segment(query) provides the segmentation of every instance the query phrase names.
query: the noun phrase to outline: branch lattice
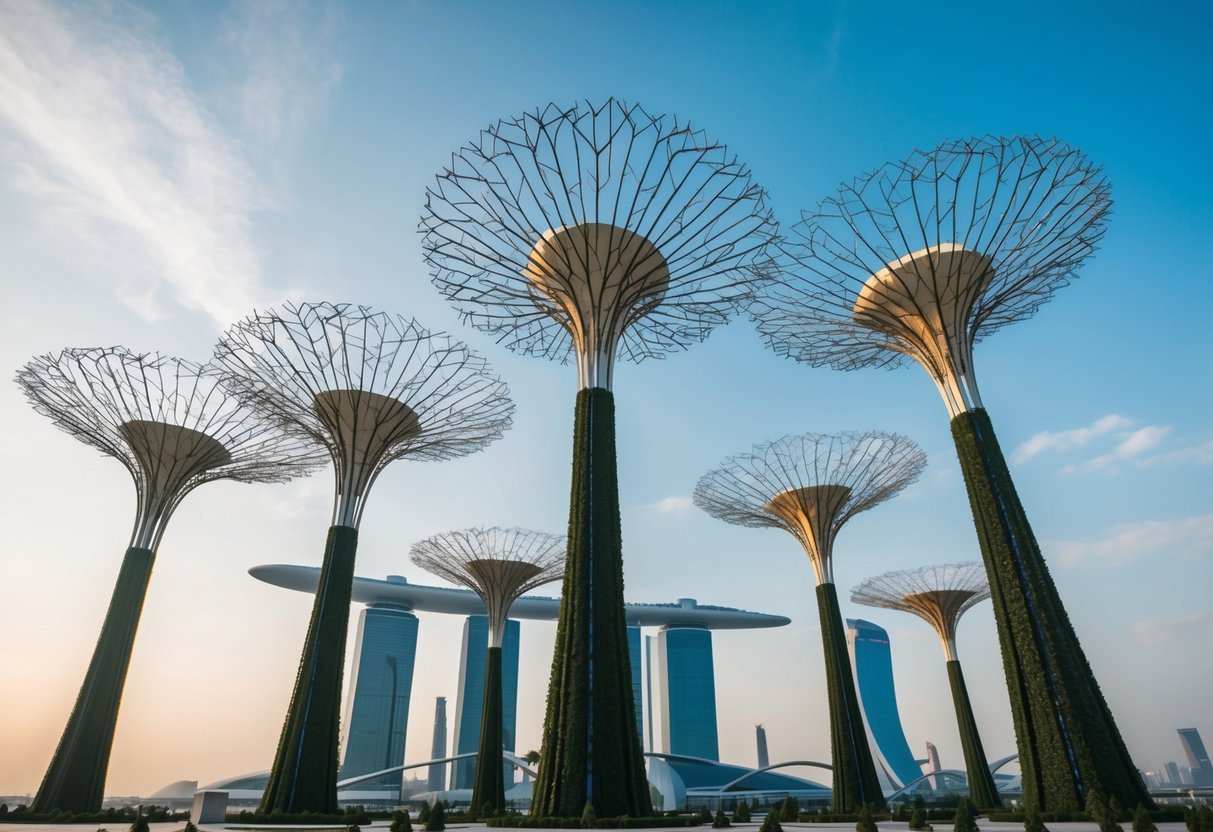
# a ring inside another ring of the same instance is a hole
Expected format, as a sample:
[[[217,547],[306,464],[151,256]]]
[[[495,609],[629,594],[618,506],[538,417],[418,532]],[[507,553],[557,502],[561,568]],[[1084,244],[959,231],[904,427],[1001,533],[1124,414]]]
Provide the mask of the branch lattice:
[[[787,275],[751,307],[762,335],[775,352],[809,363],[848,370],[867,365],[894,366],[907,355],[922,363],[938,382],[950,375],[971,376],[971,347],[976,341],[1010,323],[1029,317],[1059,288],[1067,284],[1101,239],[1111,204],[1109,185],[1102,172],[1079,151],[1055,139],[985,137],[944,143],[930,152],[919,151],[842,186],[812,212],[805,212],[785,250],[792,263]]]
[[[596,107],[588,103],[563,108],[553,105],[495,124],[458,152],[430,189],[420,226],[424,250],[438,287],[472,325],[495,334],[510,350],[567,361],[570,351],[615,354],[616,348],[633,361],[660,356],[701,340],[751,295],[753,284],[773,270],[767,250],[777,231],[763,191],[726,147],[689,126],[613,98]]]
[[[560,578],[563,572],[567,541],[565,537],[537,531],[514,528],[488,527],[446,532],[417,542],[411,548],[410,558],[414,564],[450,582],[464,586],[476,593],[485,605],[490,623],[490,646],[500,646],[509,610],[515,600],[533,588]]]
[[[496,439],[510,426],[513,407],[506,384],[492,374],[485,360],[463,343],[425,330],[416,321],[350,304],[306,303],[284,305],[281,311],[256,314],[232,326],[216,347],[215,366],[227,388],[286,431],[327,448],[336,469],[338,494],[342,499],[335,522],[356,527],[366,493],[386,464],[405,456],[426,460],[448,459],[477,451]]]
[[[949,660],[955,659],[955,638],[959,620],[965,612],[991,595],[984,565],[979,562],[964,562],[955,564],[932,565],[910,570],[891,571],[865,580],[853,589],[851,599],[855,603],[913,613],[931,625],[939,636]]]
[[[797,537],[812,562],[818,583],[832,583],[832,547],[838,531],[849,519],[895,496],[919,476],[926,463],[925,455],[911,440],[899,435],[875,431],[860,433],[791,435],[755,446],[750,451],[729,457],[716,469],[702,476],[694,491],[694,503],[712,516],[740,526],[781,528]]]
[[[52,419],[60,429],[122,463],[130,473],[136,486],[138,509],[131,545],[154,550],[173,511],[186,494],[202,483],[218,479],[274,483],[311,473],[324,459],[310,444],[272,427],[218,386],[215,378],[201,364],[157,353],[136,353],[122,346],[103,348],[72,348],[40,356],[27,363],[15,376],[35,410]]]

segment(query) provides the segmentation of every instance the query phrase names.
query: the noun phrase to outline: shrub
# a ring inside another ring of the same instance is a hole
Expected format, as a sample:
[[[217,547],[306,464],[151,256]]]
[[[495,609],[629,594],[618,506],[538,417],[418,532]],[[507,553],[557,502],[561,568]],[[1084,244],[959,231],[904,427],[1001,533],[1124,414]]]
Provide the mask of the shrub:
[[[748,801],[743,799],[738,802],[733,814],[733,819],[738,822],[751,822],[751,813]]]
[[[1085,809],[1091,821],[1097,824],[1101,832],[1122,832],[1121,826],[1117,822],[1103,796],[1098,790],[1092,790],[1088,796]]]
[[[147,818],[139,814],[129,828],[129,832],[149,832],[149,824]]]
[[[596,828],[598,817],[592,803],[586,802],[583,808],[581,819],[582,828],[589,829]]]
[[[1024,816],[1024,820],[1025,832],[1048,832],[1047,828],[1043,823],[1039,809],[1037,805],[1033,804],[1026,808]]]
[[[425,824],[428,820],[431,809],[429,802],[424,802],[419,810],[418,819],[418,823]]]
[[[783,832],[778,816],[778,811],[774,809],[768,811],[764,819],[760,832]]]
[[[778,813],[780,822],[794,822],[798,820],[799,808],[797,801],[793,797],[789,796],[781,802]]]
[[[934,828],[927,821],[925,808],[916,805],[911,814],[908,824],[909,830],[921,830],[924,832],[928,832]]]
[[[958,804],[954,817],[954,821],[953,832],[978,832],[978,827],[974,815],[974,809],[972,803],[967,799],[963,799]]]
[[[412,832],[412,826],[410,817],[407,811],[395,811],[392,815],[392,819],[389,832]]]
[[[891,821],[904,822],[909,821],[909,813],[904,803],[896,805],[893,810],[891,816]]]
[[[877,832],[878,828],[873,818],[871,804],[864,804],[860,810],[858,819],[855,828],[857,832]]]
[[[445,829],[445,809],[443,803],[440,801],[434,804],[430,809],[424,828],[428,832],[440,832]]]
[[[1139,803],[1136,808],[1133,819],[1133,832],[1158,832],[1157,827],[1143,804]]]
[[[713,822],[713,817],[710,811],[706,805],[701,806],[698,814],[701,822],[708,823]]]
[[[1213,832],[1213,811],[1208,804],[1204,804],[1197,811],[1197,828],[1198,832]]]
[[[712,825],[713,828],[725,828],[731,825],[729,820],[722,810],[718,810],[713,820]]]
[[[187,820],[182,832],[199,832],[196,826],[189,820]]]

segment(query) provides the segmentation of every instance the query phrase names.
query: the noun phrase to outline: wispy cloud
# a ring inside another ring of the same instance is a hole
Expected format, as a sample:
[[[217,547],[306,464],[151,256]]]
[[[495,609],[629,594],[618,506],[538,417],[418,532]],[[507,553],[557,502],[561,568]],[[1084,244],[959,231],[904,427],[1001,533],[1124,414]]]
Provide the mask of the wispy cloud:
[[[240,67],[241,76],[234,81],[239,117],[254,142],[263,148],[273,148],[291,140],[305,123],[321,108],[329,92],[341,82],[343,67],[333,54],[332,47],[340,16],[332,5],[317,6],[283,0],[236,3],[222,23],[222,39],[236,57],[235,65]]]
[[[1047,550],[1054,552],[1062,564],[1073,567],[1086,562],[1098,562],[1102,564],[1116,564],[1135,560],[1147,555],[1159,553],[1171,553],[1189,556],[1213,551],[1213,513],[1174,520],[1153,520],[1113,527],[1109,535],[1099,540],[1054,542],[1047,544]]]
[[[1117,414],[1110,414],[1100,418],[1089,426],[1080,428],[1061,431],[1045,431],[1035,434],[1023,443],[1013,452],[1012,461],[1016,463],[1022,463],[1047,450],[1064,450],[1085,445],[1097,437],[1116,431],[1126,429],[1133,424],[1132,420]]]
[[[1095,470],[1114,471],[1116,463],[1136,458],[1158,446],[1171,430],[1170,426],[1147,426],[1131,432],[1120,441],[1112,451],[1081,463],[1064,466],[1061,470],[1062,473],[1072,473]]]
[[[684,496],[669,496],[647,506],[647,507],[662,513],[671,514],[682,514],[687,512],[693,508],[693,502],[691,498]]]
[[[266,300],[259,258],[250,234],[251,214],[263,204],[257,179],[240,150],[218,127],[191,90],[181,64],[168,49],[152,15],[125,3],[55,5],[15,1],[0,3],[0,125],[13,136],[6,158],[7,173],[74,248],[87,247],[108,270],[97,279],[114,280],[120,299],[152,320],[165,314],[162,292],[185,308],[204,312],[223,326]]]
[[[1194,642],[1207,643],[1209,636],[1213,634],[1213,611],[1204,611],[1188,615],[1164,618],[1146,619],[1135,623],[1134,632],[1137,642],[1147,646],[1155,646],[1173,642],[1178,635],[1183,635],[1188,640]]]
[[[1186,464],[1205,465],[1213,464],[1213,440],[1180,448],[1176,450],[1152,456],[1143,460],[1143,465],[1163,465],[1170,466]]]

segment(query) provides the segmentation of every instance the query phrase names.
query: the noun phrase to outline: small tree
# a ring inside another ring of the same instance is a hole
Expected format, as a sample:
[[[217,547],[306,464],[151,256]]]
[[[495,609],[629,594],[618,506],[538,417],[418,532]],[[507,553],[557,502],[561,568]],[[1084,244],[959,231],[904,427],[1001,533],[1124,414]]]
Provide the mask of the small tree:
[[[587,829],[592,829],[596,828],[598,817],[592,803],[586,802],[584,805],[581,817],[581,827]]]
[[[1101,832],[1123,832],[1112,813],[1102,793],[1093,789],[1088,796],[1085,808],[1090,819],[1097,824]]]
[[[978,826],[974,814],[974,808],[969,800],[966,798],[959,801],[954,818],[954,828],[953,832],[978,832]]]
[[[731,825],[729,820],[722,810],[718,810],[713,820],[712,824],[713,828],[725,828]]]
[[[427,802],[423,802],[418,815],[418,823],[423,825],[428,821],[431,810],[431,805]]]
[[[733,814],[734,821],[747,823],[751,821],[751,811],[747,800],[743,798],[738,801]]]
[[[795,798],[788,796],[781,803],[779,809],[779,820],[782,822],[797,822],[799,815],[799,807]]]
[[[893,809],[891,816],[891,820],[899,822],[907,822],[909,818],[909,813],[904,803],[898,803]]]
[[[412,832],[412,826],[410,817],[407,811],[393,811],[392,820],[389,832]]]
[[[708,823],[712,822],[713,818],[712,814],[707,806],[705,805],[700,807],[699,816],[701,822]]]
[[[1197,828],[1198,832],[1213,832],[1213,811],[1208,804],[1204,804],[1197,811]]]
[[[1143,804],[1138,803],[1133,818],[1133,832],[1158,832],[1157,828],[1148,812]]]
[[[182,832],[198,832],[196,825],[191,821],[187,820]]]
[[[928,832],[933,828],[927,821],[927,815],[925,805],[925,800],[922,794],[917,794],[914,799],[914,808],[910,816],[908,827],[911,830],[921,830]]]
[[[760,832],[783,832],[779,819],[777,809],[773,808],[767,812],[761,827]]]
[[[857,832],[877,832],[878,828],[873,816],[871,804],[864,804],[860,810],[857,823],[855,828]]]
[[[149,824],[147,818],[141,813],[136,816],[134,821],[129,828],[129,832],[149,832]]]
[[[438,800],[430,809],[424,828],[428,832],[440,832],[445,829],[445,809],[442,802]]]
[[[1050,832],[1042,821],[1039,807],[1035,802],[1026,807],[1024,820],[1025,832]]]

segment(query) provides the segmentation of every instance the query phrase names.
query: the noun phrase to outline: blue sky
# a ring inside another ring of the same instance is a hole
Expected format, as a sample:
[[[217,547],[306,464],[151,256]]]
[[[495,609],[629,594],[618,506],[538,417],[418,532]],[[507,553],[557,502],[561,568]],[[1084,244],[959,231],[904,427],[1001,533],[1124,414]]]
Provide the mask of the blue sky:
[[[1203,3],[932,3],[657,3],[65,4],[0,1],[0,364],[9,378],[30,356],[64,347],[118,343],[202,360],[231,321],[288,298],[352,301],[403,313],[468,340],[505,377],[518,404],[513,431],[478,455],[446,463],[395,463],[378,482],[363,519],[358,572],[430,580],[406,561],[411,542],[451,528],[504,523],[560,532],[566,523],[574,368],[514,355],[461,324],[427,279],[416,228],[425,189],[453,151],[495,120],[549,103],[620,96],[703,127],[749,164],[785,225],[847,179],[941,140],[989,133],[1057,135],[1105,166],[1116,202],[1105,240],[1076,280],[1032,319],[995,334],[975,351],[980,386],[1056,581],[1135,760],[1145,769],[1183,758],[1173,729],[1196,725],[1210,741],[1213,434],[1206,251],[1213,234],[1209,151],[1212,11]],[[844,600],[854,583],[885,570],[978,557],[943,405],[922,370],[837,372],[800,366],[765,351],[751,326],[739,320],[685,353],[616,370],[626,585],[638,602],[689,598],[791,616],[787,629],[715,635],[722,757],[752,763],[754,723],[766,724],[773,758],[821,759],[828,751],[824,680],[808,560],[786,534],[725,526],[689,505],[695,480],[727,455],[790,432],[885,429],[909,435],[929,454],[925,476],[902,496],[852,521],[836,543],[836,576],[846,615],[866,617],[890,629],[903,722],[915,752],[932,740],[948,766],[962,763],[940,651],[929,628],[911,616],[854,607]],[[331,472],[283,486],[205,485],[186,500],[164,537],[132,663],[106,792],[146,794],[176,778],[208,780],[268,766],[297,664],[309,599],[249,579],[244,570],[259,562],[318,563],[331,505]],[[0,521],[7,532],[0,579],[0,794],[35,790],[75,697],[134,517],[133,489],[123,468],[56,430],[10,384],[0,386]],[[995,758],[1015,748],[992,621],[987,605],[967,614],[958,642],[987,750]],[[454,696],[460,622],[424,615],[406,758],[419,760],[429,747],[434,695]],[[537,746],[553,633],[551,625],[524,624],[518,743]]]

